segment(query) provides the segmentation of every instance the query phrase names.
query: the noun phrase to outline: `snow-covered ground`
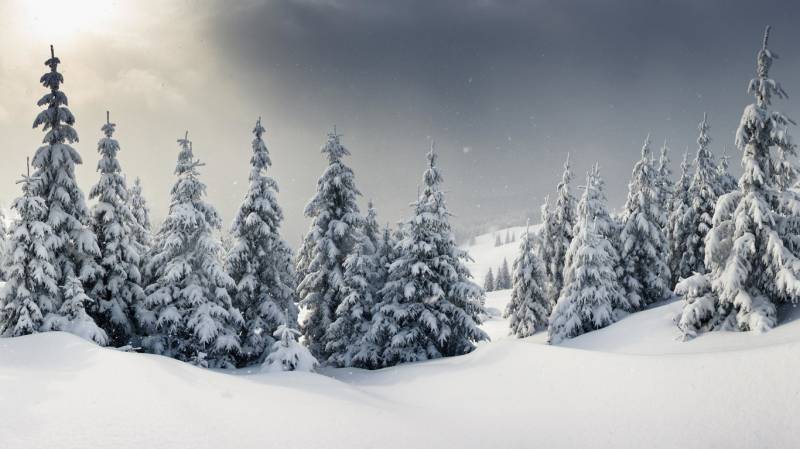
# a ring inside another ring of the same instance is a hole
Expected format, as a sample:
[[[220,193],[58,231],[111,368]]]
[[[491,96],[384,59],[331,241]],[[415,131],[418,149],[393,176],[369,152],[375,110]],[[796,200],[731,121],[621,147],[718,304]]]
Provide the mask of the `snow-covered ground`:
[[[541,334],[521,341],[506,336],[505,322],[499,316],[510,294],[509,290],[489,293],[486,305],[496,312],[484,326],[493,339],[469,355],[370,372],[351,369],[326,369],[320,374],[287,373],[265,374],[241,372],[233,374],[205,370],[162,357],[126,353],[100,348],[63,332],[0,340],[0,448],[36,449],[101,447],[130,448],[440,448],[800,448],[800,386],[796,380],[800,367],[800,310],[783,309],[783,324],[765,335],[718,333],[679,343],[672,318],[680,306],[674,302],[631,315],[608,328],[578,337],[560,346],[547,346]],[[494,249],[492,236],[482,236],[473,250],[474,267],[496,266],[505,257],[513,261],[517,243]]]

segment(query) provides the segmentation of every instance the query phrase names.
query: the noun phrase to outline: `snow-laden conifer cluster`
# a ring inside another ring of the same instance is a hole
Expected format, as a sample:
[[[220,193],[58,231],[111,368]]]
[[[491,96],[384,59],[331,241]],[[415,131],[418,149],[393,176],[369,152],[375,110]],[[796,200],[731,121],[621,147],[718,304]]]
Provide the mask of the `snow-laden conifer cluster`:
[[[768,47],[769,30],[767,26],[762,46],[757,55],[756,76],[749,83],[748,90],[757,100],[745,108],[736,133],[736,145],[743,153],[743,171],[737,189],[719,197],[714,210],[710,229],[705,238],[704,265],[708,273],[693,276],[679,284],[677,290],[684,297],[685,305],[677,324],[688,339],[699,332],[718,329],[766,331],[777,324],[777,306],[782,303],[797,303],[800,292],[800,262],[796,237],[800,218],[800,197],[794,187],[798,180],[794,159],[797,149],[786,129],[792,121],[779,112],[771,110],[772,97],[787,98],[780,84],[768,76],[775,56]]]
[[[349,153],[334,128],[321,150],[328,163],[304,212],[311,222],[296,256],[279,233],[284,213],[278,202],[278,185],[268,172],[272,163],[260,117],[253,130],[247,190],[227,235],[222,233],[223,221],[209,201],[188,133],[181,140],[169,210],[162,224],[151,230],[150,213],[138,176],[129,188],[118,157],[120,146],[108,115],[98,145],[98,178],[88,196],[95,203],[89,210],[74,173],[82,158],[72,146],[78,139],[58,68],[60,61],[52,50],[41,83],[50,91],[37,103],[44,108],[33,123],[46,134],[21,182],[22,195],[11,204],[15,215],[8,230],[0,213],[0,272],[5,283],[0,290],[0,336],[13,337],[44,331],[68,331],[99,344],[160,354],[206,367],[225,368],[260,366],[265,370],[314,370],[318,365],[375,369],[403,363],[467,354],[488,337],[479,325],[487,316],[485,292],[510,289],[510,301],[503,312],[515,337],[523,338],[545,330],[553,344],[608,325],[621,317],[680,294],[684,308],[675,321],[686,339],[708,330],[767,330],[777,325],[779,305],[798,302],[800,292],[800,192],[795,161],[797,148],[786,130],[793,121],[771,109],[771,99],[787,97],[780,85],[768,76],[775,56],[768,48],[768,27],[749,89],[757,100],[744,109],[734,143],[743,151],[741,179],[732,178],[724,150],[718,163],[712,152],[707,116],[698,124],[697,151],[692,164],[685,153],[677,181],[673,179],[666,140],[657,158],[652,154],[648,135],[633,171],[624,208],[613,216],[609,211],[598,163],[590,167],[579,203],[571,194],[572,172],[568,156],[552,203],[545,198],[539,230],[525,229],[512,265],[498,257],[479,288],[470,277],[467,252],[456,245],[436,152],[431,148],[412,216],[394,228],[379,225],[377,210],[370,200],[362,216],[354,172],[343,160]],[[487,235],[498,249],[517,240],[509,228]]]

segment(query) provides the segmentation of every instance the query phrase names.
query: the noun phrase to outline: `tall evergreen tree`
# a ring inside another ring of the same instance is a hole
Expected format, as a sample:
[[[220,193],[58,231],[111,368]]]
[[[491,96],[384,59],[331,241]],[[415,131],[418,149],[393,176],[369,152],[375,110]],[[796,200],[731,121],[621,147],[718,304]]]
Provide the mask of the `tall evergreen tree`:
[[[512,288],[512,282],[508,264],[506,259],[504,258],[502,263],[496,272],[498,273],[495,284],[495,289],[499,290],[503,290]]]
[[[342,159],[351,153],[340,143],[341,136],[334,131],[320,151],[328,157],[328,166],[318,181],[316,194],[305,208],[305,215],[312,219],[311,227],[304,240],[298,261],[298,274],[302,276],[297,290],[301,305],[308,311],[300,327],[312,354],[319,360],[327,360],[331,353],[326,349],[328,341],[325,334],[335,318],[335,311],[346,296],[344,282],[345,260],[353,251],[354,246],[360,237],[363,220],[356,201],[359,192],[356,187],[352,169],[345,165]]]
[[[368,339],[382,346],[381,363],[385,366],[468,353],[474,349],[475,342],[489,338],[478,326],[483,309],[484,291],[470,280],[471,276],[464,263],[469,257],[467,253],[457,247],[450,225],[444,194],[440,187],[443,180],[436,163],[437,156],[432,147],[428,155],[429,164],[423,178],[424,188],[415,206],[414,216],[406,222],[404,239],[397,243],[397,259],[390,265],[389,280],[381,292],[382,299],[377,307]]]
[[[667,243],[660,225],[660,213],[658,199],[659,194],[657,170],[653,167],[652,156],[649,146],[650,142],[649,135],[643,145],[640,159],[634,167],[628,195],[622,218],[623,223],[620,235],[621,249],[620,257],[623,262],[622,284],[626,292],[626,296],[632,310],[637,310],[654,302],[667,298],[669,294],[668,284],[670,276],[666,261]]]
[[[296,286],[291,251],[279,232],[283,214],[277,200],[278,184],[266,173],[272,164],[268,149],[263,139],[264,128],[259,117],[253,130],[252,153],[250,160],[249,187],[231,227],[232,247],[226,257],[226,267],[236,286],[232,304],[243,314],[244,326],[241,336],[241,354],[238,365],[262,363],[275,341],[273,335],[282,324],[287,323],[290,327],[295,326],[298,314],[295,295]]]
[[[331,365],[340,367],[353,366],[368,368],[376,368],[370,357],[366,357],[361,349],[369,329],[377,297],[377,284],[379,273],[377,267],[376,253],[371,241],[366,235],[362,235],[356,243],[352,253],[345,259],[344,284],[344,298],[335,311],[335,319],[328,328],[326,334],[326,351],[331,354],[327,361]]]
[[[550,317],[548,331],[548,342],[556,344],[566,339],[607,326],[613,322],[613,300],[618,280],[609,255],[611,244],[597,233],[594,222],[583,216],[583,222],[579,227],[580,231],[573,241],[574,255],[565,270],[564,288]]]
[[[215,234],[221,227],[221,220],[216,210],[203,199],[207,188],[199,179],[198,168],[203,165],[195,159],[188,135],[178,141],[181,148],[175,172],[177,180],[171,191],[170,209],[156,237],[154,251],[147,267],[154,281],[147,289],[146,310],[142,310],[139,318],[148,334],[143,343],[150,351],[202,366],[217,367],[233,367],[240,349],[238,332],[243,323],[241,313],[233,305],[229,293],[236,285],[226,272],[220,259],[221,245]]]
[[[544,225],[541,244],[547,247],[543,253],[543,259],[547,276],[550,284],[551,302],[555,302],[563,285],[563,272],[566,254],[573,236],[573,230],[575,223],[575,214],[576,200],[570,192],[570,184],[572,177],[572,173],[570,169],[570,159],[568,155],[564,165],[564,171],[562,175],[562,179],[557,188],[557,197],[554,207],[547,218],[553,221]]]
[[[133,238],[140,250],[140,258],[144,261],[146,254],[150,249],[152,242],[152,230],[150,218],[150,210],[143,193],[141,181],[138,176],[134,181],[129,190],[128,197],[128,203],[135,220],[135,225],[131,229]]]
[[[43,199],[34,193],[36,179],[24,174],[21,181],[23,194],[13,202],[12,209],[16,210],[18,217],[11,226],[5,262],[3,268],[7,276],[7,282],[0,290],[0,336],[13,337],[39,332],[42,327],[45,316],[55,311],[57,306],[55,300],[59,293],[55,269],[52,264],[52,248],[57,245],[52,229],[47,221],[47,208]]]
[[[544,269],[541,262],[535,253],[534,242],[535,237],[527,227],[521,241],[518,255],[513,264],[513,284],[511,298],[504,311],[503,318],[509,318],[510,334],[522,339],[532,335],[537,331],[546,329],[550,312],[550,304],[544,290]]]
[[[578,220],[573,231],[576,236],[582,232],[582,228],[590,222],[599,238],[599,249],[605,252],[604,258],[608,258],[611,268],[617,277],[617,282],[607,283],[608,294],[613,308],[629,312],[635,309],[634,305],[629,301],[619,281],[619,277],[623,270],[619,252],[616,244],[619,233],[619,225],[611,216],[607,208],[607,201],[605,193],[605,183],[599,172],[599,165],[595,164],[588,173],[586,186],[577,207]],[[586,243],[580,240],[571,244],[565,258],[565,271],[573,265],[573,260],[580,250],[580,245]]]
[[[695,273],[706,273],[705,260],[705,238],[712,225],[712,220],[718,196],[719,188],[716,163],[709,147],[710,139],[708,135],[709,127],[705,113],[703,119],[698,126],[699,133],[697,154],[693,164],[694,172],[688,193],[690,199],[689,206],[683,221],[687,228],[687,232],[682,249],[682,256],[679,268],[679,278],[686,278]]]
[[[91,295],[96,299],[90,312],[100,327],[106,331],[112,345],[117,346],[131,345],[136,332],[133,311],[144,299],[144,291],[141,285],[140,264],[140,250],[133,233],[138,224],[129,207],[128,199],[128,191],[117,156],[120,149],[118,141],[113,138],[116,124],[110,122],[107,112],[107,122],[100,128],[105,136],[98,142],[98,151],[101,156],[97,169],[100,173],[100,179],[90,192],[90,199],[98,200],[92,209],[92,226],[98,242],[100,253],[98,264],[102,269],[102,273],[92,285]]]
[[[688,161],[688,150],[684,153],[681,165],[681,172],[680,177],[674,188],[669,210],[669,216],[665,232],[665,236],[669,247],[668,256],[668,265],[671,275],[670,287],[674,287],[685,273],[681,266],[684,246],[689,234],[689,228],[686,222],[687,213],[690,208],[689,188],[692,180],[691,167]]]
[[[661,211],[660,217],[662,229],[667,226],[669,209],[671,203],[674,186],[673,187],[672,174],[670,166],[670,160],[668,154],[669,150],[666,139],[660,150],[660,156],[657,169],[659,181],[659,203]]]
[[[558,268],[555,264],[551,263],[554,258],[552,245],[546,243],[548,239],[557,234],[555,218],[550,206],[549,196],[545,196],[544,201],[540,209],[541,217],[541,228],[539,232],[540,238],[535,240],[535,250],[539,258],[542,262],[545,278],[545,294],[548,299],[550,309],[552,309],[554,303],[558,296],[558,292],[555,289],[553,282],[555,276],[555,272]]]
[[[92,285],[103,271],[95,261],[100,255],[96,237],[89,227],[90,219],[84,196],[76,181],[75,166],[82,163],[80,155],[70,144],[78,141],[78,135],[74,129],[75,117],[67,107],[67,96],[59,89],[64,79],[57,70],[60,60],[55,56],[51,45],[51,57],[44,63],[51,69],[41,77],[41,84],[50,90],[36,103],[47,108],[38,114],[33,124],[34,128],[42,127],[45,134],[43,141],[44,145],[37,149],[32,162],[35,172],[34,195],[44,198],[47,214],[47,222],[54,232],[54,244],[48,245],[55,272],[55,281],[60,286],[65,286],[70,278],[77,277],[86,285]],[[64,298],[64,292],[60,290],[55,296],[55,307],[51,323],[63,327],[69,325],[64,320],[66,311],[59,310]],[[92,301],[84,301],[72,305],[76,307],[84,306]],[[69,316],[81,315],[70,311]]]
[[[486,275],[484,279],[484,287],[483,287],[486,292],[490,292],[495,290],[495,281],[492,269],[490,267],[489,270]]]
[[[736,190],[720,197],[715,208],[712,226],[706,237],[705,261],[708,272],[705,276],[696,276],[677,289],[684,293],[685,303],[679,325],[687,339],[704,330],[768,330],[777,324],[776,305],[786,302],[797,303],[800,296],[800,261],[797,248],[793,241],[797,223],[800,219],[800,194],[791,189],[798,179],[797,169],[791,158],[797,154],[797,148],[787,130],[790,120],[783,114],[770,110],[772,97],[785,98],[786,94],[779,83],[768,76],[775,55],[768,49],[769,27],[767,27],[762,46],[757,55],[756,77],[750,81],[748,91],[754,94],[756,102],[745,107],[736,135],[736,144],[743,152],[742,165],[744,169]]]

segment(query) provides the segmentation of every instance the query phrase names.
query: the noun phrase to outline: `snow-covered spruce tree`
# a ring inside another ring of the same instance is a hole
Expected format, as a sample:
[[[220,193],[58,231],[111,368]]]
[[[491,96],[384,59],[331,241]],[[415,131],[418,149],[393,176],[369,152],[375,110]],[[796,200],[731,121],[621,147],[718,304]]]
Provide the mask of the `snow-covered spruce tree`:
[[[671,202],[674,187],[672,180],[672,172],[670,166],[670,160],[668,154],[669,150],[666,139],[660,150],[660,156],[657,169],[658,173],[659,191],[659,203],[661,211],[660,219],[662,228],[666,228],[668,220],[669,206]]]
[[[361,347],[370,327],[373,311],[377,298],[379,272],[377,266],[376,253],[371,241],[366,235],[362,235],[355,244],[353,251],[345,260],[344,283],[343,299],[336,309],[334,320],[328,328],[326,334],[326,350],[330,355],[327,360],[328,364],[339,367],[354,366],[368,368],[377,368],[363,352]]]
[[[377,220],[377,212],[371,199],[369,200],[367,206],[367,211],[362,228],[362,233],[370,242],[376,253],[378,248],[381,244],[382,232],[379,224]]]
[[[727,154],[727,150],[724,146],[720,160],[717,166],[717,174],[719,191],[718,196],[734,191],[738,188],[738,182],[735,177],[730,174],[729,169],[729,157]]]
[[[485,277],[484,282],[484,287],[483,287],[486,292],[490,292],[495,290],[495,281],[492,269],[490,267],[489,270]]]
[[[622,217],[622,228],[620,234],[621,249],[620,254],[623,267],[621,279],[631,310],[637,310],[652,303],[668,298],[670,292],[668,285],[670,274],[666,263],[667,243],[660,225],[658,174],[652,163],[652,155],[649,147],[650,143],[649,135],[643,145],[640,160],[635,164]]]
[[[502,263],[497,271],[498,274],[496,280],[495,288],[498,290],[503,290],[512,288],[512,283],[511,276],[507,260],[504,258]]]
[[[709,147],[710,139],[708,135],[709,127],[705,113],[703,119],[698,126],[700,133],[697,140],[698,144],[698,150],[693,165],[694,172],[688,193],[689,199],[689,207],[684,218],[684,222],[687,232],[682,249],[682,255],[678,274],[680,278],[688,278],[694,273],[705,273],[706,269],[704,261],[706,235],[712,226],[712,219],[719,192],[719,187],[716,163]]]
[[[704,277],[711,289],[710,298],[702,278],[693,283],[695,293],[687,291],[689,286],[679,290],[686,291],[684,308],[679,320],[679,326],[687,339],[705,330],[765,331],[777,325],[776,305],[786,302],[797,303],[800,296],[800,262],[795,245],[791,243],[800,215],[800,194],[790,188],[797,180],[797,169],[790,158],[796,155],[797,148],[787,131],[790,120],[781,113],[770,110],[772,97],[785,98],[786,94],[779,84],[768,76],[775,55],[767,48],[770,28],[767,27],[762,46],[757,55],[756,78],[750,81],[748,91],[754,94],[756,102],[745,107],[736,135],[736,144],[743,152],[743,173],[738,183],[738,189],[719,198],[714,214],[712,228],[706,237],[705,261],[708,272]]]
[[[595,164],[588,173],[585,189],[577,206],[577,215],[579,219],[574,228],[574,235],[578,235],[586,224],[584,217],[588,217],[600,239],[608,243],[599,242],[610,263],[610,267],[618,275],[623,271],[618,248],[615,244],[619,234],[619,225],[611,216],[607,208],[607,200],[605,194],[605,183],[599,172],[599,165]],[[617,282],[608,284],[609,294],[613,308],[629,312],[635,309],[634,305],[627,298],[618,278]],[[581,241],[573,240],[565,257],[565,270],[571,266],[580,248]]]
[[[668,245],[668,265],[671,274],[670,287],[675,286],[681,278],[681,263],[684,245],[688,237],[690,231],[685,221],[690,205],[689,188],[692,178],[691,171],[691,167],[688,161],[688,150],[684,153],[681,165],[681,173],[677,182],[674,187],[672,198],[669,209],[669,213],[667,225],[665,229],[665,235]]]
[[[351,153],[340,143],[340,135],[333,131],[320,151],[327,156],[329,164],[317,183],[317,191],[305,209],[305,215],[312,219],[311,227],[304,240],[297,266],[297,273],[302,276],[297,290],[301,306],[308,310],[300,329],[311,352],[318,360],[326,361],[331,354],[327,349],[326,333],[335,316],[336,310],[345,297],[344,266],[347,256],[352,253],[359,236],[363,221],[356,200],[360,194],[356,187],[352,169],[345,165],[342,159]]]
[[[613,298],[618,288],[618,281],[610,255],[612,248],[608,240],[599,235],[590,217],[584,216],[578,228],[579,232],[574,239],[571,248],[574,252],[571,262],[565,269],[564,288],[549,318],[548,341],[553,344],[607,326],[613,322]]]
[[[92,317],[87,313],[87,309],[91,309],[93,300],[85,293],[81,280],[75,276],[70,276],[62,288],[63,301],[58,316],[51,314],[45,320],[43,328],[47,330],[57,330],[66,331],[74,334],[103,346],[109,344],[109,338],[105,331],[97,325]]]
[[[534,244],[535,236],[527,229],[521,241],[517,258],[513,261],[513,284],[510,302],[506,306],[503,317],[509,319],[510,334],[520,338],[524,338],[532,335],[537,331],[546,329],[550,312],[550,303],[546,296],[544,286],[545,282],[543,266],[535,251]]]
[[[12,224],[7,245],[7,257],[4,261],[3,269],[7,276],[7,282],[0,290],[0,336],[11,337],[25,335],[37,332],[41,329],[45,315],[56,310],[55,298],[59,295],[59,287],[55,279],[56,273],[52,263],[52,249],[57,243],[54,238],[52,229],[47,222],[47,209],[43,199],[34,194],[34,180],[28,175],[24,175],[21,181],[23,194],[13,202],[12,209],[16,210],[18,217]]]
[[[563,272],[566,254],[573,236],[573,229],[575,225],[575,214],[576,200],[570,192],[570,184],[572,177],[572,173],[570,169],[570,159],[568,155],[564,165],[562,179],[557,188],[557,197],[554,207],[550,212],[547,218],[552,221],[544,225],[542,232],[542,239],[541,244],[547,248],[543,250],[543,260],[547,277],[550,284],[551,303],[555,302],[563,285]]]
[[[385,284],[388,277],[388,272],[389,266],[395,257],[395,250],[396,242],[391,229],[388,224],[384,226],[379,243],[376,249],[377,253],[376,257],[378,274],[378,287],[376,290],[380,290]]]
[[[296,323],[298,314],[295,295],[296,286],[291,251],[279,232],[283,214],[277,200],[278,184],[266,173],[271,165],[269,153],[262,136],[265,130],[259,117],[253,130],[252,153],[250,160],[249,187],[231,227],[232,247],[226,257],[226,267],[236,286],[232,304],[242,313],[245,324],[241,336],[241,353],[239,359],[240,366],[262,363],[274,342],[273,335],[281,324],[286,323],[291,327]]]
[[[495,247],[499,247],[503,245],[502,239],[501,238],[499,234],[495,234],[495,241],[494,245]]]
[[[138,248],[142,262],[140,265],[144,267],[147,254],[150,250],[152,243],[152,232],[149,207],[143,193],[141,182],[140,178],[136,177],[128,192],[128,204],[135,220],[135,225],[131,227],[132,236]]]
[[[110,122],[107,112],[107,122],[100,128],[105,135],[97,144],[101,158],[96,169],[100,172],[100,179],[90,192],[89,198],[98,201],[92,208],[92,229],[96,236],[100,252],[98,264],[103,270],[91,287],[91,294],[94,299],[90,313],[98,324],[107,334],[111,345],[119,347],[133,344],[136,331],[134,315],[134,308],[139,306],[144,298],[144,291],[141,285],[140,264],[140,249],[134,236],[134,230],[139,226],[129,207],[128,192],[117,156],[120,149],[118,141],[113,138],[116,124]]]
[[[41,126],[45,134],[43,141],[44,145],[37,149],[32,162],[34,169],[34,195],[44,199],[47,210],[47,222],[54,232],[54,244],[48,246],[55,271],[55,280],[59,286],[64,286],[70,278],[77,277],[86,285],[90,285],[96,281],[102,272],[96,261],[100,254],[96,237],[89,227],[90,219],[84,196],[75,179],[75,166],[82,163],[80,155],[70,144],[78,141],[78,136],[73,127],[76,119],[67,107],[68,101],[66,95],[59,89],[64,77],[56,70],[60,61],[54,54],[51,45],[51,57],[44,63],[51,69],[41,77],[41,84],[51,90],[36,103],[47,108],[38,114],[33,124],[34,129]],[[63,301],[62,290],[55,297],[55,309],[49,313],[56,315],[49,320],[51,324],[66,325],[59,310]],[[80,316],[79,312],[70,316]],[[83,306],[88,302],[80,302]]]
[[[155,239],[155,247],[147,268],[154,281],[148,286],[145,307],[139,311],[139,319],[147,333],[142,343],[149,351],[208,367],[234,367],[240,347],[238,332],[243,323],[241,313],[233,306],[229,293],[235,286],[220,260],[221,245],[215,235],[222,225],[216,210],[203,199],[207,187],[199,179],[198,168],[203,164],[195,160],[188,135],[178,141],[181,148],[175,172],[177,180],[171,191],[171,199],[169,211]]]
[[[318,365],[318,361],[313,356],[308,349],[298,342],[298,338],[301,334],[300,331],[286,323],[283,323],[277,328],[273,335],[274,342],[269,349],[264,351],[269,353],[262,365],[262,370],[266,372],[296,371],[307,372],[313,372]]]
[[[403,363],[464,354],[473,350],[476,342],[489,338],[478,326],[483,309],[484,291],[470,280],[471,276],[464,263],[469,257],[467,253],[457,247],[450,225],[444,194],[440,187],[443,179],[436,164],[437,156],[432,147],[427,157],[429,164],[423,178],[424,188],[414,207],[416,212],[406,223],[404,229],[405,237],[396,244],[397,257],[390,267],[388,282],[381,292],[381,302],[377,305],[368,339],[384,348],[381,355],[383,367]]]

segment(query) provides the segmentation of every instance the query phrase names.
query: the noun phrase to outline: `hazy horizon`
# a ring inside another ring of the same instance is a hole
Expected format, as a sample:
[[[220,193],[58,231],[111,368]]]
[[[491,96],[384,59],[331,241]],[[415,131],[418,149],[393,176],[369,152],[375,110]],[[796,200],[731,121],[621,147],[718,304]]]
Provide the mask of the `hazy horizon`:
[[[294,247],[307,225],[302,213],[327,162],[318,151],[334,124],[342,134],[363,200],[374,199],[381,222],[396,222],[409,214],[425,164],[424,153],[435,138],[450,206],[459,225],[530,212],[536,216],[544,196],[555,191],[566,153],[572,154],[575,195],[590,164],[600,162],[612,209],[622,207],[631,170],[648,133],[655,153],[667,138],[675,172],[685,147],[694,154],[697,122],[708,111],[713,150],[718,157],[725,146],[738,174],[740,153],[733,145],[733,134],[743,107],[753,100],[744,90],[755,69],[755,58],[765,24],[773,25],[771,48],[781,56],[771,73],[791,93],[799,91],[800,52],[795,47],[800,31],[792,22],[800,7],[793,2],[764,2],[755,15],[743,2],[640,2],[472,1],[404,2],[343,0],[142,2],[87,0],[71,7],[67,2],[0,0],[0,23],[7,37],[0,42],[0,133],[4,138],[0,168],[0,203],[7,208],[20,189],[14,182],[42,140],[42,132],[30,128],[45,90],[38,82],[53,43],[81,141],[75,145],[84,160],[77,177],[85,195],[96,181],[97,145],[106,109],[117,126],[121,164],[129,180],[139,175],[156,221],[166,214],[178,148],[175,140],[188,130],[197,157],[207,164],[202,170],[210,201],[220,210],[227,228],[246,189],[253,125],[262,116],[285,217],[283,235]],[[775,108],[799,118],[794,102],[776,101]]]

